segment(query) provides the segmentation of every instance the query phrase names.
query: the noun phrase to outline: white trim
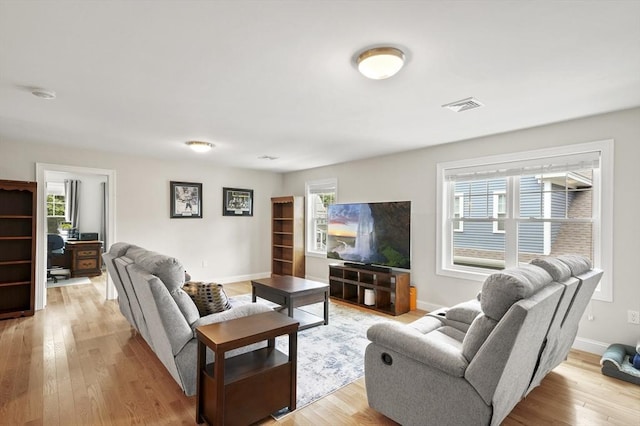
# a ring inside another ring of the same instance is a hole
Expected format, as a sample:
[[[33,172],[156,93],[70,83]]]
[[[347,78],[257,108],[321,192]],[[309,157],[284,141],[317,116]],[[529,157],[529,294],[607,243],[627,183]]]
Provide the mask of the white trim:
[[[583,351],[599,355],[603,355],[610,345],[606,343],[580,337],[576,337],[571,348]]]
[[[552,218],[552,197],[551,193],[552,185],[550,181],[544,181],[543,184],[543,205],[544,209],[543,213],[542,218]],[[551,251],[551,222],[545,221],[543,224],[543,251],[544,255],[548,255]],[[567,207],[566,199],[565,200],[565,211]]]
[[[226,284],[253,280],[267,278],[271,277],[271,272],[263,272],[261,273],[248,274],[244,275],[231,276],[220,278],[214,278],[209,281],[216,282],[222,284]]]
[[[116,174],[115,170],[42,163],[36,163],[37,199],[37,234],[41,237],[36,239],[35,310],[43,309],[46,305],[46,243],[46,207],[46,187],[46,175],[50,172],[63,172],[81,174],[107,175],[108,193],[108,209],[107,228],[108,240],[112,243],[116,241]],[[116,299],[117,293],[111,277],[107,276],[106,292],[106,299]]]
[[[594,245],[594,259],[597,266],[605,272],[592,298],[596,300],[611,302],[613,301],[613,219],[614,193],[614,140],[609,140],[597,142],[601,152],[601,162],[600,169],[594,171],[593,181],[598,181],[599,185],[594,185],[593,196],[593,211],[602,213],[600,219],[593,227],[593,241],[600,241],[600,245]]]
[[[329,282],[328,277],[318,277],[310,275],[306,275],[305,278],[305,279],[315,281],[324,283],[328,284]]]
[[[452,266],[451,254],[453,233],[448,231],[447,210],[448,206],[443,197],[451,191],[445,192],[445,184],[453,186],[453,181],[446,181],[445,174],[451,174],[451,169],[475,167],[480,172],[486,166],[508,162],[517,162],[524,158],[528,161],[566,155],[581,155],[587,159],[589,153],[600,152],[600,168],[594,170],[593,216],[594,222],[593,232],[594,250],[593,258],[595,266],[606,271],[592,299],[612,302],[613,298],[613,201],[614,184],[613,180],[614,140],[604,140],[522,152],[489,156],[471,159],[439,163],[435,166],[437,170],[436,243],[436,274],[477,281],[487,277],[492,272],[478,268]],[[515,251],[512,245],[504,247],[508,265],[512,264],[512,259],[517,257],[517,241]],[[506,219],[506,226],[507,233],[513,234],[510,225],[515,226],[515,220]],[[508,218],[520,217],[518,211],[511,212],[510,209],[517,209],[517,205],[508,209]],[[507,192],[517,194],[519,188],[517,186],[511,189],[507,188]]]

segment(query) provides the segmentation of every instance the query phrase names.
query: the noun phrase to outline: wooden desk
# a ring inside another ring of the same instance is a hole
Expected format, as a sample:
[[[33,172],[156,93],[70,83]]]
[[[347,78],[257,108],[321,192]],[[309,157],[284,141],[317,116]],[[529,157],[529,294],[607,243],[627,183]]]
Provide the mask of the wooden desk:
[[[65,253],[69,252],[71,259],[71,277],[86,277],[99,276],[102,272],[102,249],[102,241],[67,241],[65,244]]]
[[[291,412],[296,409],[297,341],[298,321],[276,312],[267,312],[195,328],[198,342],[196,422],[214,425],[249,425],[287,406]],[[268,340],[268,347],[225,359],[225,352],[265,340]],[[289,356],[285,355],[275,348],[275,337],[286,334],[289,336]],[[206,347],[212,349],[215,355],[213,364],[206,364]]]

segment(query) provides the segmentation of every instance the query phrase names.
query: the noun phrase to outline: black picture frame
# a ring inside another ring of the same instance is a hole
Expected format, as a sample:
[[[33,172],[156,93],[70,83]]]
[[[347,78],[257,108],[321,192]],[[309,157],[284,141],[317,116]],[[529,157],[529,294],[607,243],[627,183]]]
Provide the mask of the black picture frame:
[[[231,188],[224,187],[223,190],[223,216],[253,216],[253,190],[249,189]]]
[[[202,201],[202,183],[170,181],[170,218],[203,218]]]

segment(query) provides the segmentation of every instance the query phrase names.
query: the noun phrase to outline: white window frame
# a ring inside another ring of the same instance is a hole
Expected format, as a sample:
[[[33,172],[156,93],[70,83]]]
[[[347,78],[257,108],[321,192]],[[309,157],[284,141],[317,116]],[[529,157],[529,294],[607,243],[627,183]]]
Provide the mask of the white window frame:
[[[507,209],[506,192],[501,190],[502,191],[493,191],[493,202],[492,217],[499,220],[499,214],[503,214],[507,217]],[[498,227],[499,223],[498,221],[493,221],[493,233],[505,234],[505,230]],[[499,202],[500,196],[505,196],[505,211],[501,213],[499,210]]]
[[[454,210],[454,214],[458,214],[459,219],[457,228],[454,225],[453,230],[455,232],[460,232],[458,233],[464,232],[464,223],[462,219],[464,218],[464,194],[457,191],[454,195],[454,200],[458,200],[458,210],[456,213]],[[455,207],[455,202],[454,205]]]
[[[476,281],[482,281],[493,272],[485,269],[458,265],[454,265],[452,257],[453,234],[450,230],[448,216],[450,197],[444,172],[457,168],[482,167],[493,166],[503,163],[565,155],[575,155],[596,151],[600,153],[600,168],[594,170],[593,180],[600,183],[593,186],[593,259],[594,267],[605,271],[600,283],[594,294],[592,299],[613,302],[613,263],[612,259],[613,241],[614,141],[610,139],[523,152],[483,157],[437,164],[437,200],[436,273],[440,275]],[[517,237],[505,243],[506,267],[517,266]],[[505,226],[508,234],[517,235],[515,221],[507,219]],[[516,203],[507,203],[507,217],[518,217],[518,212],[511,211]],[[511,190],[508,186],[507,193],[518,193],[517,188]]]
[[[326,258],[326,250],[324,251],[317,250],[315,246],[315,241],[316,237],[315,232],[316,228],[315,223],[316,219],[315,214],[311,200],[313,194],[320,191],[325,192],[334,192],[334,199],[337,204],[338,190],[337,183],[338,185],[337,178],[328,178],[330,179],[325,179],[309,181],[305,183],[306,219],[306,237],[305,252],[306,256]]]

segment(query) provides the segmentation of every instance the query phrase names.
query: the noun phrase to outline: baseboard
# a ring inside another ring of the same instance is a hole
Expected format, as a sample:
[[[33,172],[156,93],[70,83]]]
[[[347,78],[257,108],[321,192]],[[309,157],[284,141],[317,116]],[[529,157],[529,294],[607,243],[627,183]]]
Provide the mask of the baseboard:
[[[308,275],[306,275],[305,278],[306,279],[310,280],[324,283],[328,283],[328,281],[327,277],[316,277]]]
[[[417,303],[417,308],[421,310],[426,310],[424,311],[431,312],[437,310],[444,307],[444,306],[434,304],[418,300]]]
[[[571,348],[583,351],[599,355],[603,355],[609,346],[609,344],[589,339],[578,337],[577,336]]]
[[[215,281],[221,284],[226,284],[246,281],[250,281],[256,279],[269,278],[272,274],[269,272],[263,272],[261,273],[233,276],[217,279]]]

